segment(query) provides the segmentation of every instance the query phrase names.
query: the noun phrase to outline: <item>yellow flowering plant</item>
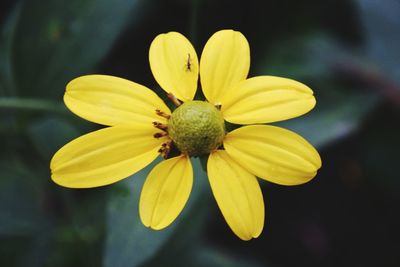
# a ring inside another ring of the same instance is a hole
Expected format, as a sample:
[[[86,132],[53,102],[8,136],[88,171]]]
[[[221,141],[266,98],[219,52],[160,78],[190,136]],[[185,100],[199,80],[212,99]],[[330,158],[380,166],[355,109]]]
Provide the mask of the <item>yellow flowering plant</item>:
[[[184,208],[192,189],[193,177],[191,157],[208,155],[207,172],[212,191],[223,216],[234,233],[244,241],[258,237],[263,229],[265,213],[262,193],[256,177],[283,185],[298,185],[313,179],[321,165],[320,155],[305,139],[293,132],[279,127],[264,124],[290,119],[304,114],[312,109],[316,102],[311,89],[302,83],[289,79],[271,76],[260,76],[247,78],[250,66],[250,49],[246,38],[239,32],[231,30],[222,30],[215,33],[207,42],[201,55],[200,63],[192,44],[181,33],[173,32],[158,35],[151,44],[149,54],[150,67],[156,81],[178,107],[173,111],[151,90],[141,85],[121,78],[104,75],[90,75],[79,77],[68,83],[64,97],[65,104],[75,114],[85,119],[108,127],[84,135],[63,146],[52,158],[50,166],[53,181],[62,186],[73,188],[89,188],[107,185],[125,178],[141,170],[161,155],[164,159],[149,172],[141,193],[139,207],[140,218],[145,226],[158,230],[169,226]],[[199,77],[202,91],[206,99],[202,101],[194,100]],[[225,122],[246,126],[227,132]],[[170,151],[179,151],[178,155],[173,156]]]

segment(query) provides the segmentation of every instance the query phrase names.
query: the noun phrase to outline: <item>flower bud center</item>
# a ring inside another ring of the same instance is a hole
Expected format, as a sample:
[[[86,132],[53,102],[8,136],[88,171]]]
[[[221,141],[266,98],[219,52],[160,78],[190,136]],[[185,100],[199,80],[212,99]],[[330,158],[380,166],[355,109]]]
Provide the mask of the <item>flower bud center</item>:
[[[220,146],[225,135],[225,124],[221,112],[216,107],[209,103],[204,101],[191,101],[184,103],[174,110],[168,122],[168,134],[178,149],[183,153],[192,156],[198,156],[204,154],[206,154]]]

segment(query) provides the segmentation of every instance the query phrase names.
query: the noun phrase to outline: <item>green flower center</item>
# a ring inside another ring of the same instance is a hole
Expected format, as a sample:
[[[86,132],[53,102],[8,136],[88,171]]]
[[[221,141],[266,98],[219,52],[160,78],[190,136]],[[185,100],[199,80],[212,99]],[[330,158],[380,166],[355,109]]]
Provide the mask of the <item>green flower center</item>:
[[[204,101],[191,101],[182,104],[173,112],[168,122],[168,134],[178,149],[183,153],[193,156],[197,156],[208,153],[221,145],[225,134],[225,124],[221,112],[216,107],[209,103]]]

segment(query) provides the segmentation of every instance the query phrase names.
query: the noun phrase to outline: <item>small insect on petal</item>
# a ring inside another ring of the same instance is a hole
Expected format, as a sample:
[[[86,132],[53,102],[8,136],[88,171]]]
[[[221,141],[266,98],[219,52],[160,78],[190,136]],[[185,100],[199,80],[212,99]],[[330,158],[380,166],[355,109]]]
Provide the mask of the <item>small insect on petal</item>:
[[[188,53],[188,57],[185,65],[186,67],[186,71],[192,71],[192,60],[190,54],[191,53]]]

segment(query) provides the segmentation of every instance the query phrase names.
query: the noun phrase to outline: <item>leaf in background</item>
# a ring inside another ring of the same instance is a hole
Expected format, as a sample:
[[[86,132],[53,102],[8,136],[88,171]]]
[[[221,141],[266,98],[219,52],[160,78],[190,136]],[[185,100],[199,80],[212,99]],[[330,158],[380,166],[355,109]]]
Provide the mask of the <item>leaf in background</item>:
[[[332,47],[331,42],[328,37],[324,36],[307,35],[301,36],[293,37],[285,42],[280,42],[279,45],[275,45],[271,50],[266,52],[266,57],[259,60],[255,59],[255,72],[254,76],[263,75],[272,75],[286,77],[300,80],[311,76],[326,77],[330,74],[329,65],[325,63],[327,59],[321,57],[330,56],[325,53],[320,53],[321,50],[326,52],[326,49],[335,49],[335,56],[337,56],[338,50]]]
[[[366,115],[372,108],[376,106],[378,99],[375,95],[365,94],[354,94],[350,95],[333,98],[321,102],[317,101],[317,107],[308,114],[298,118],[278,123],[281,126],[292,130],[304,137],[315,146],[320,147],[331,143],[350,134],[358,128]]]
[[[252,259],[247,256],[242,255],[238,256],[228,249],[224,249],[224,251],[217,247],[210,247],[210,245],[205,243],[193,242],[192,246],[183,248],[178,253],[170,255],[164,255],[164,257],[156,261],[149,264],[143,265],[146,267],[156,267],[161,266],[168,267],[166,266],[176,267],[180,266],[201,267],[254,267],[269,266],[265,264],[266,263],[261,264]]]
[[[21,4],[17,4],[7,19],[1,30],[0,37],[0,96],[10,96],[14,95],[16,90],[13,78],[11,60],[11,56],[12,42],[17,22],[18,21],[21,8]]]
[[[302,135],[314,145],[320,147],[326,145],[350,134],[362,123],[366,116],[376,105],[380,98],[378,94],[360,88],[362,85],[344,84],[340,79],[341,67],[351,65],[357,68],[362,60],[358,52],[337,44],[327,36],[317,34],[313,36],[308,36],[282,44],[275,50],[271,51],[269,58],[265,60],[266,66],[258,72],[295,79],[309,85],[314,91],[317,102],[316,107],[305,115],[287,121],[276,123]]]
[[[380,69],[380,72],[385,73],[391,79],[395,80],[400,84],[400,69],[399,65],[400,59],[400,6],[400,2],[396,0],[376,1],[378,0],[355,0],[356,5],[358,8],[366,40],[366,51],[372,61],[376,63],[376,67]]]
[[[35,230],[35,228],[40,220],[38,197],[38,185],[35,186],[34,179],[31,177],[38,175],[22,168],[22,163],[9,160],[7,161],[2,161],[0,166],[2,177],[0,180],[0,186],[1,190],[0,197],[0,235],[23,235],[28,234]],[[15,199],[15,195],[19,195],[19,197]]]
[[[48,246],[49,237],[52,232],[52,227],[51,223],[46,216],[44,209],[43,189],[38,182],[38,173],[25,167],[22,162],[17,159],[8,158],[7,160],[2,158],[0,165],[0,171],[1,175],[0,184],[0,241],[2,265],[9,266],[43,266]]]
[[[129,178],[115,185],[114,191],[108,204],[107,215],[107,233],[105,249],[104,264],[105,267],[118,266],[125,266],[130,267],[137,266],[151,259],[164,245],[173,246],[169,242],[173,236],[181,232],[181,229],[188,225],[194,225],[201,222],[204,218],[199,218],[195,216],[196,221],[192,221],[190,215],[197,212],[198,205],[202,198],[207,182],[206,174],[202,169],[198,159],[192,160],[194,171],[194,185],[188,202],[183,211],[172,225],[165,229],[160,231],[156,231],[146,228],[141,222],[138,213],[138,206],[141,189],[147,175],[155,163]],[[186,245],[193,241],[189,235],[180,237],[186,240]]]
[[[60,97],[67,82],[76,76],[89,72],[106,54],[127,23],[133,17],[132,12],[138,1],[134,0],[75,0],[65,1],[43,0],[23,1],[22,7],[13,42],[13,52],[12,56],[16,82],[23,96]],[[136,15],[141,14],[137,11]]]
[[[56,151],[68,142],[75,138],[79,136],[79,132],[76,128],[66,121],[59,119],[51,117],[46,117],[35,121],[31,123],[28,129],[29,136],[38,152],[42,155],[44,159],[49,161]]]
[[[186,262],[191,262],[191,267],[256,267],[267,266],[264,264],[259,264],[249,260],[244,257],[238,257],[234,255],[224,253],[215,249],[208,248],[203,246],[204,247],[199,247],[192,252],[192,257],[188,258]],[[183,266],[188,266],[184,264]]]
[[[311,34],[297,37],[280,44],[272,49],[265,59],[260,63],[257,69],[257,75],[273,75],[286,77],[302,81],[328,79],[338,79],[340,75],[345,74],[339,69],[348,65],[358,67],[368,67],[365,59],[360,51],[351,47],[340,44],[331,36],[319,32]]]

